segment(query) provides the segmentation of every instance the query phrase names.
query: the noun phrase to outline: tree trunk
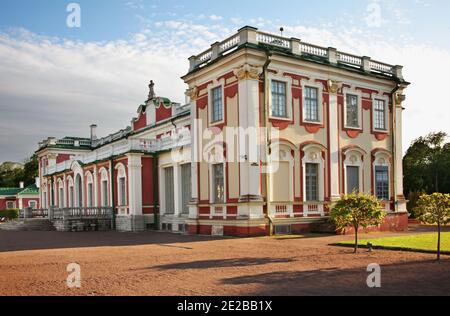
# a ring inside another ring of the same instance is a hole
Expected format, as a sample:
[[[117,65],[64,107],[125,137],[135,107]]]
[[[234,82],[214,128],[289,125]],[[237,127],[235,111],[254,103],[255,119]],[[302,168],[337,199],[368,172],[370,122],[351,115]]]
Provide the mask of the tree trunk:
[[[355,232],[355,238],[354,253],[356,254],[358,250],[358,226],[354,226]]]
[[[438,224],[438,237],[437,254],[437,260],[440,261],[440,256],[441,240],[441,225],[439,221]]]

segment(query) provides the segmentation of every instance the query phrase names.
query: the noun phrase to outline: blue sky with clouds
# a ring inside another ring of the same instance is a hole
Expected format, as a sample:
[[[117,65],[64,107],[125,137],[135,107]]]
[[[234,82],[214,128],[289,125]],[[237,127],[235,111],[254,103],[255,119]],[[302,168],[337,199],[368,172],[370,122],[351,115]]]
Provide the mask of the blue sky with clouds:
[[[146,96],[148,80],[153,79],[157,82],[157,92],[182,103],[185,86],[180,78],[187,70],[189,56],[204,50],[215,41],[225,38],[244,25],[252,25],[266,31],[277,32],[282,25],[286,35],[324,46],[332,46],[351,53],[369,56],[388,63],[405,65],[405,77],[413,83],[408,90],[407,110],[405,114],[405,149],[414,138],[434,130],[443,130],[450,133],[447,121],[449,111],[438,94],[430,96],[426,91],[446,90],[447,75],[450,71],[450,20],[447,16],[450,11],[450,0],[376,0],[308,1],[292,0],[276,1],[230,0],[226,1],[83,0],[75,1],[81,6],[81,28],[68,28],[66,7],[72,1],[56,0],[1,0],[0,5],[0,129],[0,161],[11,160],[20,161],[31,155],[40,140],[49,136],[62,137],[67,135],[88,136],[90,123],[98,123],[100,134],[108,134],[128,125],[138,106]]]

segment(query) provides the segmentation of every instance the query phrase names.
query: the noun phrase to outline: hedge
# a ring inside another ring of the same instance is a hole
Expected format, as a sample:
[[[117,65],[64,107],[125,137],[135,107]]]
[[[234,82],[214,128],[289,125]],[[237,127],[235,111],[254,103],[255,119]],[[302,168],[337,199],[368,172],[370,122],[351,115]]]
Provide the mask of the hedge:
[[[9,209],[7,210],[0,210],[0,219],[2,218],[6,218],[9,220],[17,219],[19,216],[19,209]]]

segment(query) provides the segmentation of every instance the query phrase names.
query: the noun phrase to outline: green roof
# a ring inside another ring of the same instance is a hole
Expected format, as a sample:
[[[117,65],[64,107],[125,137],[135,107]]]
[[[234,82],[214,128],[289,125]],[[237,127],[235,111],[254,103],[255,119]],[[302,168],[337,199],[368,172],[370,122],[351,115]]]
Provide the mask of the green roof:
[[[20,192],[19,191],[19,195],[38,195],[39,193],[39,188],[35,185],[37,184],[33,184],[24,189]]]
[[[18,188],[0,188],[0,196],[14,196],[16,195],[24,189]]]
[[[0,188],[0,196],[7,196],[26,195],[38,195],[39,193],[39,188],[37,188],[36,184],[34,184],[24,188],[26,189],[20,188]]]

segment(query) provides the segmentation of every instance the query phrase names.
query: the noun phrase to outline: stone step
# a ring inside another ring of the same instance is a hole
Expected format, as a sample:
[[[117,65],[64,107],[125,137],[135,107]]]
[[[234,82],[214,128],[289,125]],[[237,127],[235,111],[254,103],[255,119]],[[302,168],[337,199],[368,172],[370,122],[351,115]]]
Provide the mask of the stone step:
[[[0,225],[0,230],[13,231],[51,231],[55,230],[54,226],[53,226],[52,222],[46,219],[28,219],[24,220],[19,220],[7,222]]]

